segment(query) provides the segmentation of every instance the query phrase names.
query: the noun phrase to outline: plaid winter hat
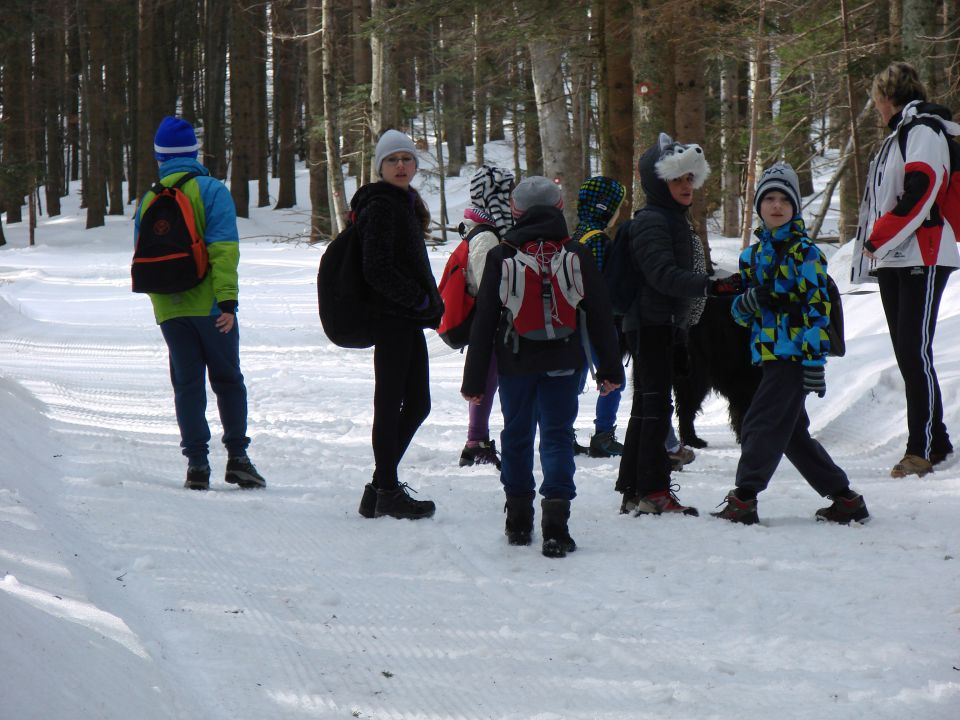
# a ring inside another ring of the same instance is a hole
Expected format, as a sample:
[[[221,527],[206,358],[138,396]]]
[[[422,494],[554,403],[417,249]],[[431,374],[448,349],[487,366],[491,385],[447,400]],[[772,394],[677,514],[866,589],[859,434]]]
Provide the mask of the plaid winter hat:
[[[511,208],[514,218],[518,219],[533,206],[550,206],[563,210],[563,200],[561,191],[559,186],[544,176],[532,176],[522,180],[512,193],[511,200]]]
[[[617,181],[611,178],[603,176],[594,176],[583,182],[578,193],[578,218],[580,222],[587,223],[600,229],[605,228],[610,221],[615,215],[625,196],[625,187]]]
[[[155,159],[162,162],[177,157],[198,158],[199,144],[193,126],[186,120],[168,115],[161,122],[156,132],[154,141]]]
[[[799,180],[797,174],[788,162],[778,162],[765,170],[762,174],[758,183],[754,203],[757,214],[760,215],[760,208],[763,197],[771,191],[776,190],[784,193],[792,203],[794,217],[800,212],[801,205],[800,201]]]

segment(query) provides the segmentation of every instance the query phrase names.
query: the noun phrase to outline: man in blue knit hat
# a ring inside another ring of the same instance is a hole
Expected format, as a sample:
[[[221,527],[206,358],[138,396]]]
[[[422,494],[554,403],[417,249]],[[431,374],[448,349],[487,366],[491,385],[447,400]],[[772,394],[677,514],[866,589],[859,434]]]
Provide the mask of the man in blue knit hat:
[[[188,461],[185,488],[197,490],[209,489],[208,445],[211,435],[206,419],[206,373],[215,394],[223,430],[222,441],[228,452],[225,481],[246,489],[265,487],[266,483],[247,456],[247,394],[239,362],[239,329],[237,325],[239,240],[234,203],[228,189],[197,161],[199,145],[192,125],[184,119],[168,116],[163,119],[155,135],[154,146],[161,185],[170,187],[189,174],[190,178],[180,188],[190,201],[198,234],[204,239],[209,259],[209,270],[197,286],[182,292],[149,294],[156,319],[168,347],[170,372],[183,453]],[[142,196],[135,218],[135,241],[140,237],[140,223],[155,194],[152,189]]]

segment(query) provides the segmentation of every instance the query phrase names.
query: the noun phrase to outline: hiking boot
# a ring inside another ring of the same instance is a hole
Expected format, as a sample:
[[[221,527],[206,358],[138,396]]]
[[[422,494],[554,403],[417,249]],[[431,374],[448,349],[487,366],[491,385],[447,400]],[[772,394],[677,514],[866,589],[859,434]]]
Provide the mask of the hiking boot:
[[[683,466],[692,463],[696,456],[694,451],[688,447],[680,445],[676,451],[667,453],[670,460],[673,471],[682,471]]]
[[[639,500],[639,496],[634,493],[623,493],[621,505],[619,510],[620,514],[634,514],[636,513]]]
[[[725,504],[719,512],[711,513],[711,516],[737,523],[747,525],[757,524],[759,521],[757,510],[757,501],[755,498],[751,500],[742,500],[736,496],[735,491],[731,490],[724,499]]]
[[[841,496],[831,496],[832,504],[816,511],[815,516],[818,521],[826,521],[841,524],[848,524],[852,522],[865,523],[870,517],[862,495],[854,493],[849,499]]]
[[[678,513],[691,516],[699,516],[697,508],[681,505],[674,491],[680,487],[674,485],[667,489],[655,492],[642,497],[638,501],[635,513],[637,516],[649,514],[656,515],[667,513]]]
[[[533,503],[535,494],[531,492],[526,494],[511,496],[507,495],[504,510],[506,514],[505,531],[509,545],[524,546],[531,544],[534,518],[534,508]]]
[[[576,543],[569,534],[568,525],[570,510],[570,501],[562,499],[550,499],[544,498],[541,502],[541,530],[543,538],[542,553],[545,557],[554,558],[561,558],[577,549]]]
[[[194,490],[209,490],[210,485],[209,480],[211,470],[209,465],[197,466],[189,465],[187,471],[186,480],[184,484],[184,488]]]
[[[242,456],[229,458],[226,469],[225,482],[238,485],[242,489],[254,489],[266,487],[266,481],[258,472],[248,457],[246,455]]]
[[[934,467],[946,461],[949,456],[953,453],[952,449],[942,452],[931,452],[929,459],[932,466]]]
[[[919,456],[907,454],[891,469],[890,476],[894,478],[902,478],[912,474],[921,477],[933,471],[933,466],[931,462]]]
[[[591,437],[588,453],[591,457],[600,458],[618,457],[622,455],[624,447],[615,437],[615,428],[608,431],[598,432]]]
[[[501,462],[495,446],[495,441],[481,441],[476,446],[465,445],[461,453],[459,463],[459,467],[472,466],[475,464],[493,464],[499,472],[501,468]]]
[[[364,488],[363,494],[359,505],[358,512],[362,517],[370,519],[375,517],[377,497],[377,491],[375,487],[372,483],[367,483]]]
[[[434,502],[427,500],[417,500],[409,496],[409,492],[416,492],[404,482],[395,488],[376,490],[375,517],[389,516],[400,519],[417,519],[433,517],[435,510]]]
[[[578,443],[575,435],[573,443],[574,455],[589,455],[590,450],[589,446],[585,446]]]

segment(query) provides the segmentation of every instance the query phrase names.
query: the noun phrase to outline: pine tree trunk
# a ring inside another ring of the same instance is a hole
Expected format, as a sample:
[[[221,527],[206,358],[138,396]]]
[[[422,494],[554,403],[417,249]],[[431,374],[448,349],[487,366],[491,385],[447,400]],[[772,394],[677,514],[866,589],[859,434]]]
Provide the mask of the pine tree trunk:
[[[350,162],[350,173],[356,177],[358,187],[370,181],[370,130],[368,120],[370,115],[369,94],[356,101],[358,105],[355,118],[345,130],[347,146],[352,154]],[[369,86],[371,82],[371,42],[362,35],[364,23],[368,21],[370,16],[370,0],[351,0],[351,69],[353,73],[352,81],[353,85]]]
[[[942,6],[942,0],[902,0],[902,29],[903,59],[912,64],[918,71],[927,88],[929,97],[936,97],[944,90],[941,78],[942,72],[939,66],[943,61],[933,40],[938,33],[937,16]]]
[[[276,175],[280,181],[275,209],[292,208],[296,203],[295,162],[296,138],[295,128],[298,97],[299,73],[299,41],[295,40],[296,28],[294,20],[293,0],[276,0],[273,5],[274,21],[274,60],[275,64],[274,83],[274,104],[277,116],[277,160]]]
[[[706,145],[706,98],[704,70],[706,59],[699,49],[688,45],[675,47],[675,56],[677,60],[674,69],[674,74],[676,85],[676,138],[682,143],[697,143],[702,147]],[[704,248],[707,270],[712,272],[712,262],[708,239],[706,196],[706,188],[702,188],[694,197],[694,202],[690,212]]]
[[[307,80],[308,114],[309,121],[307,125],[308,149],[308,163],[310,182],[311,220],[310,242],[316,242],[330,236],[329,225],[328,180],[325,159],[325,146],[324,131],[321,120],[323,109],[323,73],[322,50],[322,8],[319,0],[308,0],[307,11]]]
[[[443,89],[442,93],[443,103],[442,107],[444,135],[447,143],[447,163],[445,171],[445,175],[449,177],[458,177],[464,160],[465,148],[463,129],[463,118],[464,110],[462,85],[456,80],[451,80],[443,83]]]
[[[580,182],[579,171],[572,148],[574,141],[572,137],[563,75],[562,49],[552,42],[541,40],[534,40],[528,43],[544,161],[544,175],[561,185],[564,203],[564,213],[569,228],[575,226],[577,194]]]
[[[632,52],[631,21],[631,8],[629,0],[596,0],[594,4],[598,11],[598,37],[600,63],[597,92],[599,103],[599,127],[597,132],[600,155],[600,173],[618,180],[628,189],[620,216],[621,220],[632,216],[632,195],[629,191],[634,173],[633,112],[633,91],[632,72],[630,63]]]
[[[107,146],[105,109],[107,102],[103,76],[104,68],[105,46],[106,35],[104,31],[106,14],[102,0],[85,0],[82,4],[84,11],[81,21],[81,54],[86,60],[84,67],[83,97],[88,127],[88,172],[85,184],[87,207],[86,229],[105,225],[106,201],[105,189],[106,183],[106,168],[105,155]]]
[[[63,95],[65,88],[65,24],[63,0],[47,0],[45,19],[37,34],[38,47],[37,51],[38,71],[41,75],[41,88],[43,103],[44,129],[46,151],[45,156],[45,198],[48,217],[61,215],[60,199],[64,183],[63,136],[61,126],[61,119],[63,115]]]
[[[399,127],[399,114],[397,72],[396,61],[392,47],[392,36],[387,27],[379,26],[371,37],[372,72],[371,95],[371,142],[375,143],[384,130]],[[389,0],[371,0],[371,13],[374,20],[382,19],[383,10],[389,8],[391,4]],[[373,167],[374,157],[371,151],[371,177],[377,179],[377,168]]]
[[[488,79],[486,74],[487,64],[487,56],[481,46],[481,22],[478,3],[474,3],[472,21],[473,59],[473,77],[474,95],[473,111],[475,124],[474,139],[474,150],[475,162],[478,166],[483,164],[485,160],[485,147],[487,135],[487,105],[486,98],[487,92],[486,83]]]
[[[229,3],[221,1],[206,2],[205,29],[203,36],[205,73],[204,78],[204,112],[203,163],[211,176],[224,180],[227,174],[226,139],[225,129],[226,121],[226,91],[227,49],[231,23]]]
[[[335,44],[336,28],[334,24],[333,0],[323,0],[322,4],[323,90],[324,132],[328,174],[328,183],[332,193],[331,234],[337,234],[346,227],[347,217],[344,183],[339,144],[339,110],[335,72]]]
[[[266,65],[268,52],[266,4],[255,4],[251,8],[250,15],[255,33],[251,37],[255,52],[252,58],[253,76],[253,96],[255,102],[253,116],[253,128],[254,136],[251,146],[253,153],[252,169],[258,182],[258,194],[257,207],[266,207],[270,205],[269,186],[269,114],[268,110]]]
[[[736,163],[740,155],[739,137],[741,128],[741,119],[738,94],[739,86],[738,70],[740,65],[735,58],[725,58],[721,72],[721,192],[722,214],[722,234],[727,237],[737,237],[740,233],[740,212],[739,208],[740,192],[740,178]]]
[[[230,51],[230,77],[232,158],[230,168],[230,188],[238,217],[248,218],[250,201],[249,182],[255,175],[257,169],[258,133],[256,78],[257,28],[255,19],[249,11],[249,3],[244,0],[233,0]]]
[[[107,42],[105,47],[106,101],[105,105],[106,113],[106,176],[109,199],[109,215],[121,215],[125,214],[125,201],[123,192],[125,123],[127,108],[125,89],[124,46],[123,42]],[[133,8],[111,6],[106,9],[113,22],[120,20],[126,25],[133,23],[133,15],[127,16],[126,11]]]
[[[527,175],[542,175],[544,171],[544,162],[537,108],[534,91],[534,85],[530,63],[524,59],[521,72],[523,104],[523,129],[524,151]]]

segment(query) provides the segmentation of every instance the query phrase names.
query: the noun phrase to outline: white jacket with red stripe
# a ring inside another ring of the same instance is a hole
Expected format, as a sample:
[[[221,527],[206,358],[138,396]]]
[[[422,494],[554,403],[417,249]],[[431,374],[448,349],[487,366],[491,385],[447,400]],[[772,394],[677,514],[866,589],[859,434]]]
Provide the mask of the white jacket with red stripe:
[[[942,208],[946,197],[950,172],[949,152],[945,135],[960,135],[960,125],[951,121],[947,108],[913,100],[904,107],[892,132],[884,141],[871,163],[859,216],[859,225],[853,253],[851,279],[853,283],[876,282],[872,272],[878,268],[928,266],[960,267],[960,254],[957,243],[960,238],[960,230],[943,217]],[[864,247],[875,254],[875,261],[861,254]]]

